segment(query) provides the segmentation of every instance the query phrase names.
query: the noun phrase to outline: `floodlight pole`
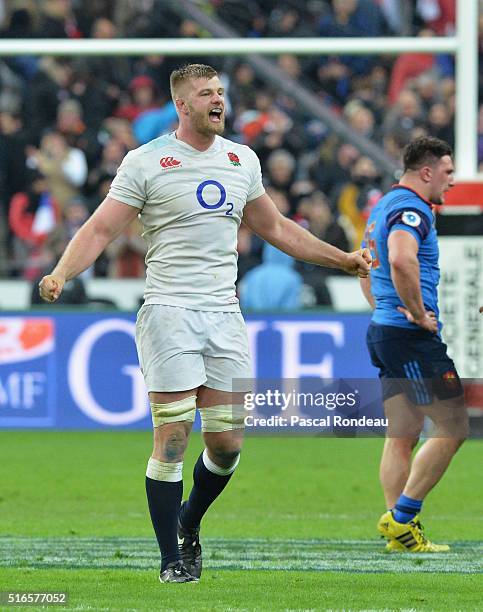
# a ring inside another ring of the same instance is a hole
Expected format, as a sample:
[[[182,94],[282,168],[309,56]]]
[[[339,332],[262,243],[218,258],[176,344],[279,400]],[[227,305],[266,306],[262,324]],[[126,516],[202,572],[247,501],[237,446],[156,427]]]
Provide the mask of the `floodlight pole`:
[[[478,174],[477,134],[478,128],[478,0],[457,0],[456,36],[458,43],[456,49],[456,100],[455,123],[455,160],[456,172],[459,180],[464,179],[474,180]]]

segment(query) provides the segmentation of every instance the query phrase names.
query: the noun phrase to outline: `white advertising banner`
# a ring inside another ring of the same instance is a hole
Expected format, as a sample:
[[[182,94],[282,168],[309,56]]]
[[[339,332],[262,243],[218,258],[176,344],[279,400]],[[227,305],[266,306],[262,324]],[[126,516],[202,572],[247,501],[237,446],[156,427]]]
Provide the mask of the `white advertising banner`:
[[[483,237],[477,236],[453,237],[445,236],[439,238],[441,275],[439,290],[440,317],[444,325],[442,335],[448,346],[448,352],[455,362],[456,367],[461,378],[483,378],[483,314],[479,314],[479,308],[483,303]]]

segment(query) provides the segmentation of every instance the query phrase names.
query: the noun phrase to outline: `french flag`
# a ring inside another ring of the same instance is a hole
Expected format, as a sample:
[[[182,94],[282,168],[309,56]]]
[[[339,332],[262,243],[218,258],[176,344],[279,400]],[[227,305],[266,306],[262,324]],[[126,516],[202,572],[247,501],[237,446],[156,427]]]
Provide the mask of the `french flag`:
[[[58,216],[56,206],[54,201],[49,193],[45,192],[41,194],[38,206],[34,216],[31,231],[34,236],[39,237],[48,234],[55,228]]]

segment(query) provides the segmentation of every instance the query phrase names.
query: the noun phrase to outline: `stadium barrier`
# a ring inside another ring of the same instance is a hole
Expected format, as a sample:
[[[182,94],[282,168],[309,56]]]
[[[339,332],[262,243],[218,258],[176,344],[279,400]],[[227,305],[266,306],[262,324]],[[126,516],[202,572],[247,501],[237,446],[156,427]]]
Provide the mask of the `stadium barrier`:
[[[151,429],[150,411],[143,379],[139,368],[134,340],[135,330],[135,313],[82,313],[58,312],[14,313],[0,317],[0,428],[87,429]],[[261,401],[249,415],[263,417],[274,412],[265,411],[274,395],[267,392],[273,381],[290,394],[301,389],[314,397],[322,391],[326,401],[340,401],[337,408],[342,416],[355,416],[353,390],[359,393],[365,416],[383,418],[376,370],[370,364],[365,342],[366,331],[370,318],[368,314],[318,314],[310,314],[246,316],[253,364],[253,378],[262,388]],[[297,416],[321,414],[315,401],[312,412],[295,403],[295,413],[281,407],[277,414]],[[473,396],[481,402],[482,392],[473,386]],[[323,405],[333,414],[334,406]],[[312,380],[311,387],[302,386]],[[251,402],[256,399],[252,393]]]
[[[135,315],[131,313],[56,313],[18,314],[4,315],[0,319],[0,428],[46,428],[69,429],[126,428],[143,429],[151,427],[149,407],[142,375],[139,369],[134,340]],[[298,379],[305,376],[332,378],[374,378],[376,373],[369,362],[364,340],[369,317],[365,315],[313,315],[284,316],[247,316],[248,334],[253,358],[254,376],[265,379]]]

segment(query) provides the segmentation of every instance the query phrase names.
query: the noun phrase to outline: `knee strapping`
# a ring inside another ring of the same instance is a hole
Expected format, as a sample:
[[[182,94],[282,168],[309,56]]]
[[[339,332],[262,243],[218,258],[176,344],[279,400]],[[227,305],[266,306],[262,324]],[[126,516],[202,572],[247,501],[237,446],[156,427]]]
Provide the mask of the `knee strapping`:
[[[168,423],[184,421],[192,422],[195,420],[196,408],[196,396],[190,396],[171,403],[160,403],[150,402],[153,426],[156,427]]]
[[[219,405],[200,409],[202,431],[206,433],[216,433],[244,428],[244,421],[245,413],[242,405]]]
[[[182,476],[183,462],[170,463],[166,462],[162,462],[150,457],[147,466],[146,475],[149,479],[168,482],[178,482],[182,480]]]

